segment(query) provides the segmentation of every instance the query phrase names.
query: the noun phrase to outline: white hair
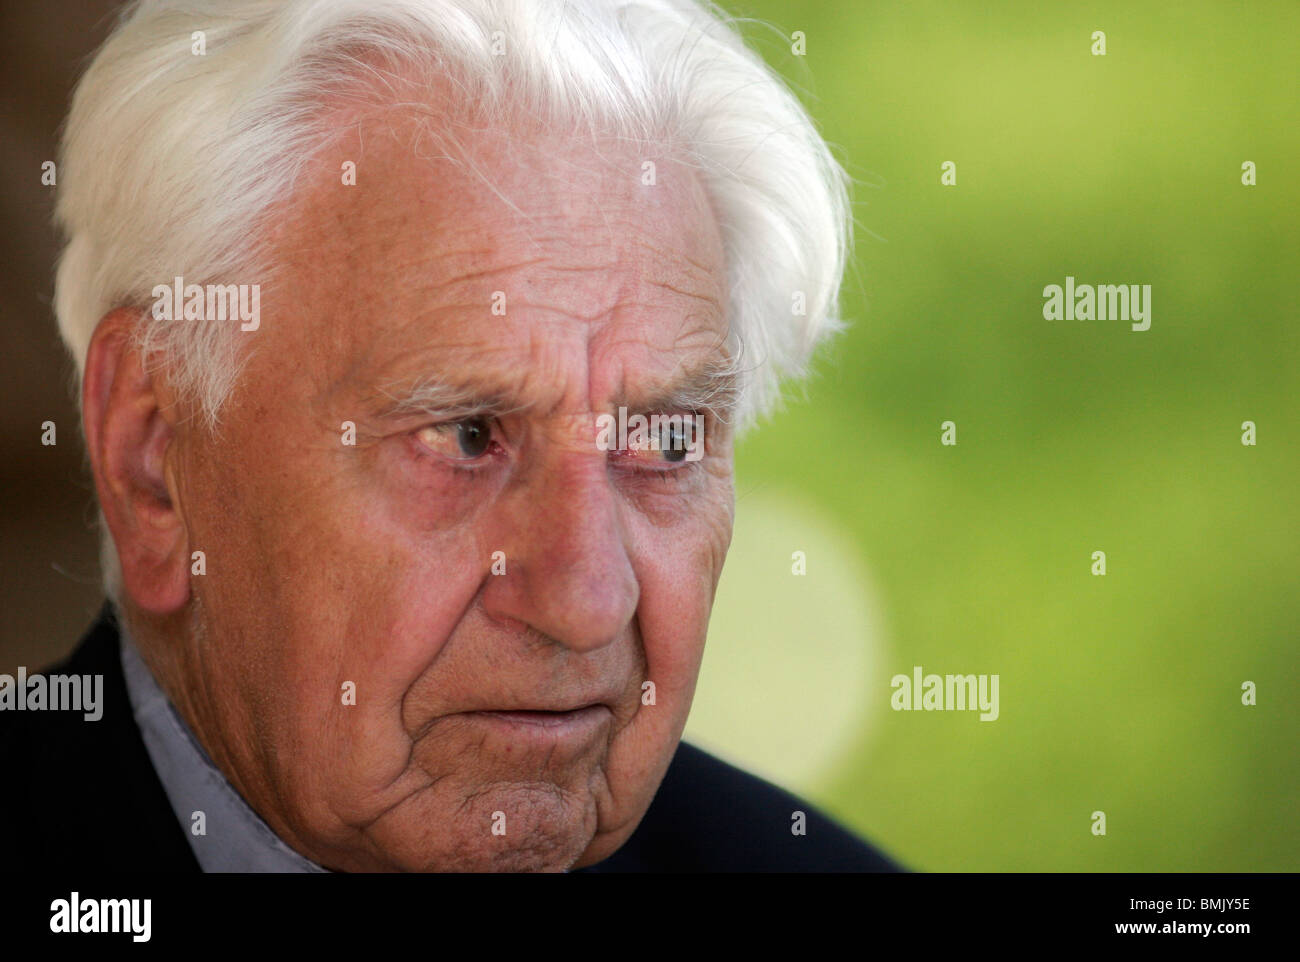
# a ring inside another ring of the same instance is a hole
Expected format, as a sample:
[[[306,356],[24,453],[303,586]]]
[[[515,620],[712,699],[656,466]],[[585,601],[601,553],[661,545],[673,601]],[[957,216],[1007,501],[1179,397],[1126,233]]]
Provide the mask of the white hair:
[[[242,344],[235,325],[157,321],[146,308],[155,286],[182,275],[188,285],[274,271],[258,247],[259,229],[277,201],[290,197],[297,174],[332,134],[322,103],[375,86],[374,62],[450,79],[482,120],[504,122],[521,114],[599,134],[671,143],[697,169],[722,233],[727,269],[729,330],[743,361],[737,424],[745,428],[776,402],[782,377],[803,374],[818,342],[840,326],[837,303],[852,228],[845,175],[798,100],[742,39],[720,10],[689,0],[137,0],[129,5],[76,88],[62,146],[56,218],[67,240],[57,270],[54,304],[60,331],[82,375],[91,336],[102,317],[117,306],[141,309],[135,333],[148,356],[165,358],[174,387],[213,427],[238,377]],[[111,598],[119,591],[116,553],[106,538],[103,562]]]

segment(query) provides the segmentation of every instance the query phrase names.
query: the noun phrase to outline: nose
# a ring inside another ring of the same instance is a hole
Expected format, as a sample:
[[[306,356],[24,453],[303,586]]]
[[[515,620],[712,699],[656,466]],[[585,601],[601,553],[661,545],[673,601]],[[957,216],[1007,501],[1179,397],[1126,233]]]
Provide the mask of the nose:
[[[507,495],[508,507],[502,514],[501,539],[505,556],[504,573],[489,576],[481,597],[488,616],[518,621],[577,652],[593,651],[617,641],[631,621],[639,600],[639,587],[631,558],[630,541],[619,508],[618,493],[610,480],[604,454],[588,452],[558,452]]]

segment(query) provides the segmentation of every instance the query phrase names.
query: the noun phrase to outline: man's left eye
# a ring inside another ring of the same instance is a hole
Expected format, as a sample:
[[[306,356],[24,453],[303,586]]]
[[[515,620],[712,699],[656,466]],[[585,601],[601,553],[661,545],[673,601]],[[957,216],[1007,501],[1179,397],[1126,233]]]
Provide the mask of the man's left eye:
[[[492,441],[491,424],[487,418],[476,417],[454,422],[428,426],[417,432],[417,437],[426,447],[453,460],[476,460],[488,452]]]
[[[671,463],[681,462],[686,459],[693,434],[690,421],[683,425],[670,424],[661,429],[659,440],[659,447],[663,461]]]
[[[692,415],[674,415],[670,417],[656,415],[647,428],[639,427],[629,435],[627,454],[640,463],[663,466],[698,460],[701,454],[702,430]]]

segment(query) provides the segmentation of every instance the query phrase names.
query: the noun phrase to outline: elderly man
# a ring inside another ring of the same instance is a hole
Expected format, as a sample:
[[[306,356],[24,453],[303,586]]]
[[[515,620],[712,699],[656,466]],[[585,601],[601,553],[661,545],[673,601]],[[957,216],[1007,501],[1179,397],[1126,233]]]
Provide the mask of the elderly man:
[[[60,712],[2,712],[6,780],[0,815],[42,864],[222,871],[884,869],[892,863],[794,797],[681,743],[733,519],[732,437],[771,404],[780,376],[799,371],[834,319],[849,222],[841,174],[802,108],[725,24],[687,0],[544,2],[468,0],[145,0],[131,6],[78,85],[60,163],[58,216],[68,242],[57,275],[57,319],[81,375],[83,424],[106,537],[104,558],[110,606],[70,660],[49,675],[104,676],[103,718]]]

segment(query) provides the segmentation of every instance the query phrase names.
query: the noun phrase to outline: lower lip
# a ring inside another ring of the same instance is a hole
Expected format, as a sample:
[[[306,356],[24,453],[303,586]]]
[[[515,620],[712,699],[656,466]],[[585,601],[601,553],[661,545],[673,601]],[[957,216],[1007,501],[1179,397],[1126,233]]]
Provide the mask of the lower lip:
[[[480,711],[468,713],[471,717],[480,718],[490,723],[506,727],[521,735],[532,734],[556,737],[583,734],[594,730],[612,716],[609,710],[605,705],[592,705],[584,708],[565,712],[515,711]]]

